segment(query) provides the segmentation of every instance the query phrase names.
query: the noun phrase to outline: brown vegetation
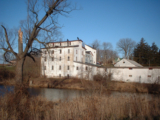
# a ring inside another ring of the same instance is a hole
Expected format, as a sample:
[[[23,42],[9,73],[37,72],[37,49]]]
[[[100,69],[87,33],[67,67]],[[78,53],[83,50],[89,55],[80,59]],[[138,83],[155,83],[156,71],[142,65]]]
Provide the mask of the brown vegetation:
[[[104,94],[96,94],[96,93],[89,96],[86,96],[74,99],[72,101],[56,102],[52,101],[48,101],[38,96],[39,97],[29,97],[27,93],[26,93],[24,89],[23,89],[16,93],[9,93],[4,96],[5,97],[0,97],[0,118],[3,120],[9,120],[7,119],[14,120],[20,119],[27,120],[81,120],[99,120],[99,119],[103,120],[107,119],[112,120],[123,119],[143,120],[148,119],[152,120],[153,119],[160,119],[160,98],[158,97],[153,99],[143,98],[136,95],[131,97],[124,96],[120,96],[119,95],[118,100],[116,96],[108,96]]]

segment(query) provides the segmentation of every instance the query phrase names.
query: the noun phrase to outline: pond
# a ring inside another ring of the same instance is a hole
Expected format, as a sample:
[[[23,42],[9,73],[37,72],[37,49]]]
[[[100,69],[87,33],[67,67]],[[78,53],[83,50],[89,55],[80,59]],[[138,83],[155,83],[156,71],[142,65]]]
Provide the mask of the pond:
[[[45,88],[28,88],[28,90],[30,94],[30,95],[37,96],[39,95],[45,98],[50,101],[55,101],[59,100],[63,101],[67,100],[71,100],[78,97],[82,97],[86,95],[88,95],[86,96],[92,95],[93,91],[89,92],[91,91],[78,90],[62,89]],[[145,93],[134,93],[120,92],[112,91],[108,93],[105,93],[105,95],[113,97],[115,97],[119,98],[120,96],[129,97],[139,96],[144,98],[151,99],[154,97],[158,97],[158,95],[149,94]],[[13,92],[14,90],[14,86],[6,86],[0,85],[0,96],[2,96],[6,94],[8,92]]]

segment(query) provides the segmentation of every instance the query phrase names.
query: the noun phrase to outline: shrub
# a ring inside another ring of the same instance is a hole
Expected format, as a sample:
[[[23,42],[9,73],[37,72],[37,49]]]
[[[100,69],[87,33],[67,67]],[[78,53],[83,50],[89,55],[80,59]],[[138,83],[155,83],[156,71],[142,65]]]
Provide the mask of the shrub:
[[[6,68],[6,66],[5,66],[1,68],[0,71],[0,81],[11,79],[15,77],[15,72],[11,71]]]

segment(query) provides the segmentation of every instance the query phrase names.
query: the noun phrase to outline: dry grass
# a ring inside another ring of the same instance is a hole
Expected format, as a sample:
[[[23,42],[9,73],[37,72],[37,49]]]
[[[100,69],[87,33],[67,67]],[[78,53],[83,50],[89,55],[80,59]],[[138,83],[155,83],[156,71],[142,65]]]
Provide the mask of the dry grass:
[[[154,118],[160,119],[160,98],[158,97],[150,99],[137,96],[136,95],[131,97],[123,96],[119,96],[118,98],[115,96],[108,96],[104,94],[103,95],[97,94],[95,93],[88,96],[77,98],[71,101],[60,102],[54,102],[48,101],[40,97],[31,97],[24,91],[26,90],[20,90],[16,93],[9,93],[5,95],[6,96],[0,98],[0,118],[3,120],[15,120],[19,119],[28,120],[101,120],[99,119],[104,120],[109,119],[107,120],[128,119],[134,119],[138,120],[149,119],[156,119]]]

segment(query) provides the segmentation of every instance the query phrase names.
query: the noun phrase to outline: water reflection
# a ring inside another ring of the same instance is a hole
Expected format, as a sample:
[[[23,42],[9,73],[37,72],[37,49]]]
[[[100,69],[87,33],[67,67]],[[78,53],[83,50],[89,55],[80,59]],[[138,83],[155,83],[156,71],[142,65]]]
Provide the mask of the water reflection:
[[[92,92],[88,92],[80,90],[76,90],[60,89],[43,88],[28,88],[28,90],[30,94],[30,95],[34,96],[38,96],[39,95],[45,98],[50,101],[55,101],[60,100],[62,101],[71,100],[75,98],[85,96],[85,95],[89,96],[93,94],[93,90]],[[112,97],[116,97],[118,100],[118,98],[123,96],[124,97],[132,97],[132,98],[136,96],[136,97],[139,96],[141,98],[145,98],[149,100],[150,100],[154,97],[158,97],[158,95],[154,95],[145,93],[139,93],[141,94],[135,93],[119,92],[111,91],[113,92],[107,93],[102,94],[105,95]],[[0,85],[0,96],[4,96],[5,94],[9,92],[13,92],[14,91],[14,87],[12,86],[6,86],[6,87],[2,85]]]
[[[84,91],[76,90],[59,89],[41,88],[29,88],[29,92],[30,94],[35,96],[38,95],[39,95],[47,99],[48,100],[53,101],[60,100],[64,101],[62,100],[70,100],[77,97],[83,96],[85,93]]]

